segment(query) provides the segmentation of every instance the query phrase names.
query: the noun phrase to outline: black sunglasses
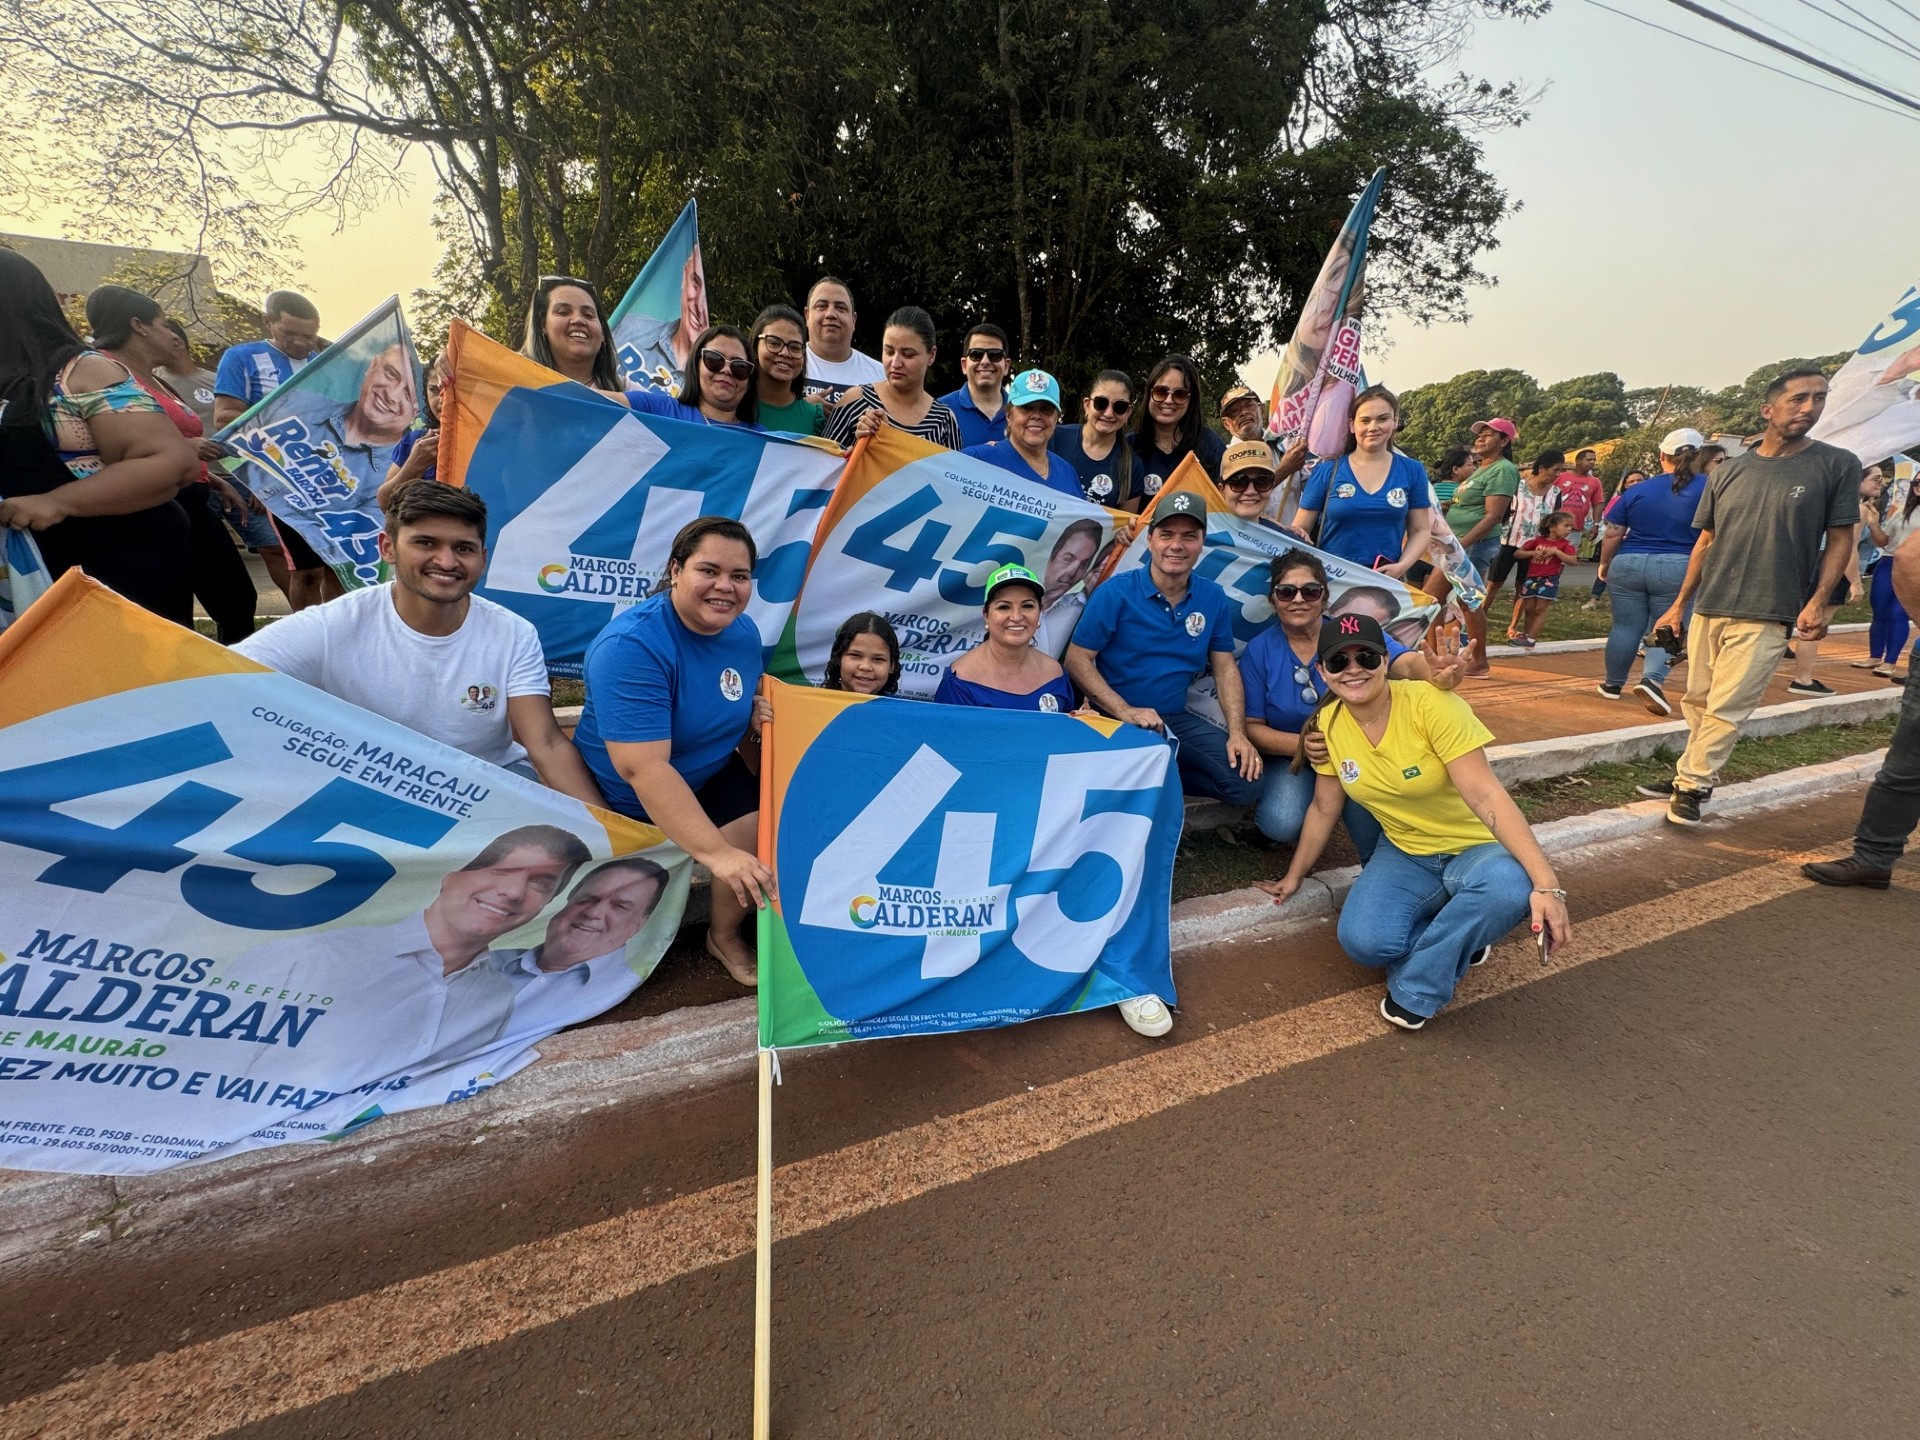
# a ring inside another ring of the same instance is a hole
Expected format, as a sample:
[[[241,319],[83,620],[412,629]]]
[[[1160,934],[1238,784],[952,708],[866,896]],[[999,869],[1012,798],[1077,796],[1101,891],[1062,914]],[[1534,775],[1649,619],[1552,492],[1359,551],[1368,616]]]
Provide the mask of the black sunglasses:
[[[1353,663],[1357,663],[1364,669],[1370,671],[1379,669],[1383,658],[1376,650],[1348,648],[1337,651],[1321,660],[1320,665],[1324,672],[1331,675],[1341,674]]]
[[[1268,493],[1278,484],[1278,477],[1271,472],[1262,471],[1257,477],[1243,471],[1222,480],[1222,487],[1231,490],[1242,490],[1250,488],[1259,493]]]
[[[699,351],[699,357],[702,365],[708,374],[717,375],[724,370],[737,380],[744,381],[754,375],[755,367],[752,362],[742,357],[734,357],[710,348]]]
[[[975,348],[964,351],[966,360],[974,363],[985,361],[997,363],[1005,359],[1007,352],[1000,348]]]
[[[1117,416],[1125,416],[1130,410],[1132,402],[1128,399],[1110,399],[1109,397],[1096,395],[1089,398],[1089,404],[1096,413],[1104,414],[1110,410]]]
[[[1309,602],[1316,602],[1324,598],[1328,591],[1328,587],[1315,581],[1300,585],[1288,584],[1278,584],[1273,587],[1273,595],[1282,602],[1291,602],[1297,599],[1303,599]]]

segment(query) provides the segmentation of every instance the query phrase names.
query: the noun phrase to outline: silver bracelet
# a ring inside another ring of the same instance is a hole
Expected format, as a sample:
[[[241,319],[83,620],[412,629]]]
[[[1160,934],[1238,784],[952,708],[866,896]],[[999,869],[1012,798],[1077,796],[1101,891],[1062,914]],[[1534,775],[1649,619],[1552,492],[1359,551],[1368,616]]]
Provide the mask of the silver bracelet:
[[[1567,891],[1561,888],[1553,887],[1534,887],[1532,893],[1553,895],[1563,900],[1567,899]]]

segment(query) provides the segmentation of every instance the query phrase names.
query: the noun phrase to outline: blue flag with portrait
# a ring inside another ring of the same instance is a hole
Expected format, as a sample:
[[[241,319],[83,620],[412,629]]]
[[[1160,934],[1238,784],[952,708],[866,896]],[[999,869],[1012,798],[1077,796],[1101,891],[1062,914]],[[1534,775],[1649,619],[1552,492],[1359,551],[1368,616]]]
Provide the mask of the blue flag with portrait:
[[[677,395],[682,385],[692,343],[710,324],[698,226],[697,202],[690,199],[612,313],[611,327],[619,365],[629,387],[660,389]]]

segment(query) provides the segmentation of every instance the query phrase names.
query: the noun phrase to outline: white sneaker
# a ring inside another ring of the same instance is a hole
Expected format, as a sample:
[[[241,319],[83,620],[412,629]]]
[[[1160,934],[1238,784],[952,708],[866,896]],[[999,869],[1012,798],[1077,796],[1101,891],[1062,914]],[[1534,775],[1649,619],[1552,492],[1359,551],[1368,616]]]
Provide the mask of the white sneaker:
[[[1171,1013],[1157,996],[1149,995],[1119,1002],[1118,1008],[1123,1019],[1135,1032],[1150,1038],[1157,1038],[1170,1032],[1173,1021]]]

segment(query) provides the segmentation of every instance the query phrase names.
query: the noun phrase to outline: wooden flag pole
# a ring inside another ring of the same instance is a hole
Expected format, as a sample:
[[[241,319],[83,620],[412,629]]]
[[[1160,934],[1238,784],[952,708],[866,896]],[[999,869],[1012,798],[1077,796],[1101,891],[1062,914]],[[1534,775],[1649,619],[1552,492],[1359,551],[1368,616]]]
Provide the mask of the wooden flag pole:
[[[772,1127],[773,1052],[763,1048],[759,1051],[758,1104],[758,1158],[755,1287],[754,1440],[770,1440],[770,1391],[771,1367],[770,1347],[772,1268]]]

